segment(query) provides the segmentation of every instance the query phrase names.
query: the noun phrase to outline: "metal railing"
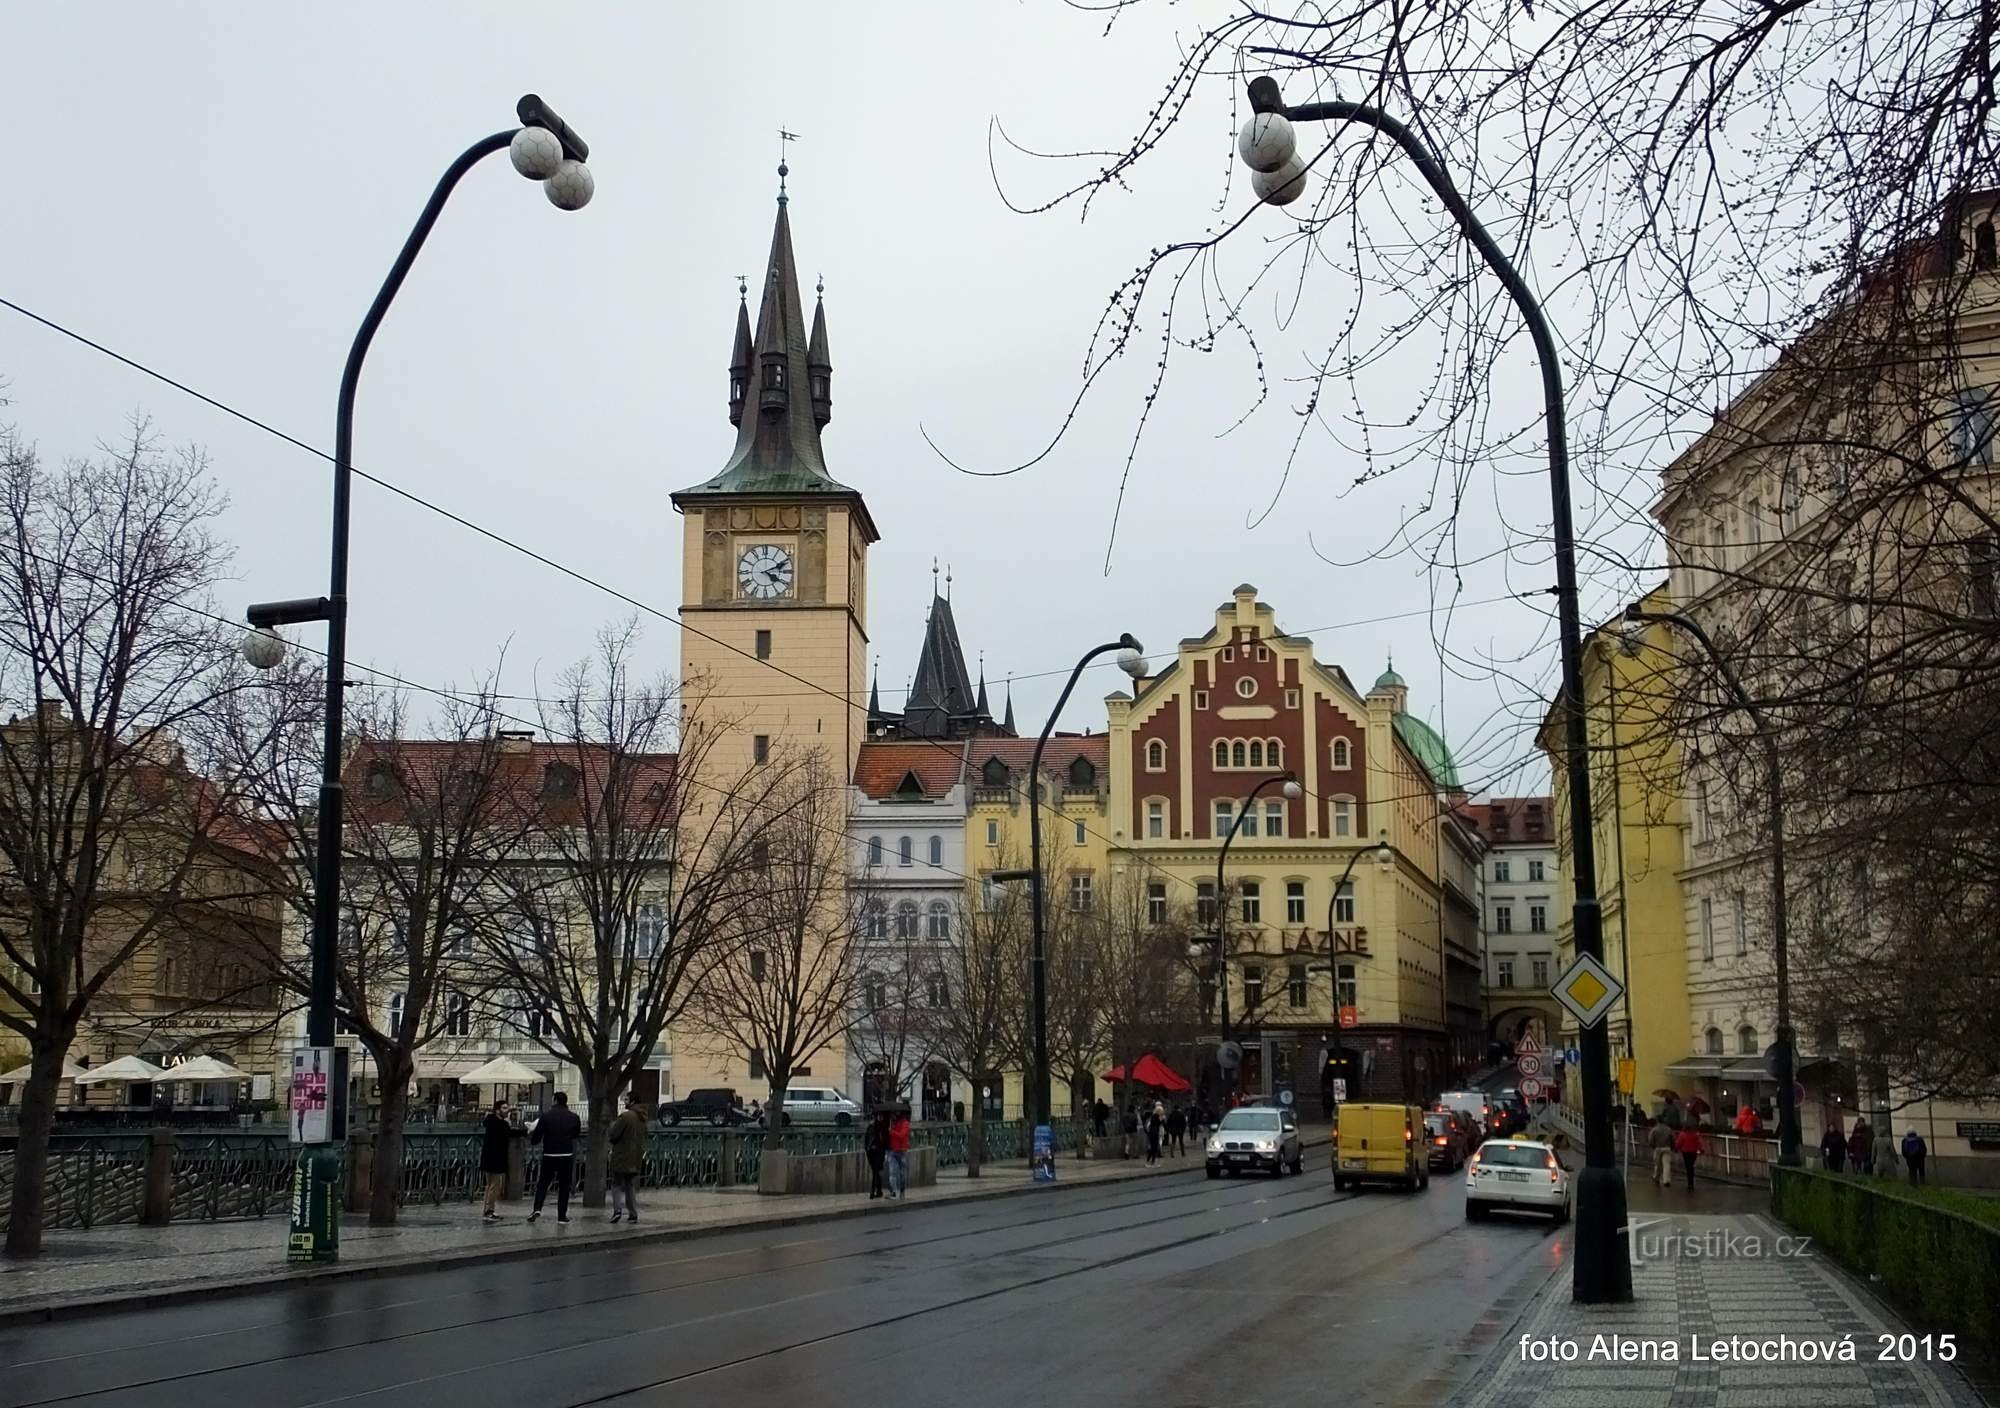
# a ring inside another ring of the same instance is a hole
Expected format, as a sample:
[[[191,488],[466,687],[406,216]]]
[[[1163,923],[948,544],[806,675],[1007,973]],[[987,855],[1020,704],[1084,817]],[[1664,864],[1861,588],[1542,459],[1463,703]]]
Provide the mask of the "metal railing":
[[[143,1209],[148,1138],[143,1135],[55,1136],[51,1141],[45,1183],[44,1227],[73,1229],[139,1221]],[[9,1224],[14,1178],[14,1164],[11,1147],[0,1165],[0,1233]]]
[[[171,1215],[174,1220],[222,1220],[255,1219],[284,1212],[290,1193],[294,1159],[292,1148],[284,1138],[253,1134],[180,1134],[174,1141],[171,1169]]]

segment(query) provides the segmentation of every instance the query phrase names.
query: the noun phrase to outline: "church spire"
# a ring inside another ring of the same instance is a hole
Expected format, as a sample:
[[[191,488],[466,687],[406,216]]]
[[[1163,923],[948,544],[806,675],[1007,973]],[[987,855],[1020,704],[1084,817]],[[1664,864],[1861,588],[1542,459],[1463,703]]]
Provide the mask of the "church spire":
[[[1012,698],[1011,677],[1006,682],[1006,697],[1003,727],[1008,736],[1018,736],[1015,721],[1014,707]]]
[[[991,720],[991,714],[987,682],[984,672],[982,652],[980,660],[979,673],[974,711],[978,720],[982,722]]]

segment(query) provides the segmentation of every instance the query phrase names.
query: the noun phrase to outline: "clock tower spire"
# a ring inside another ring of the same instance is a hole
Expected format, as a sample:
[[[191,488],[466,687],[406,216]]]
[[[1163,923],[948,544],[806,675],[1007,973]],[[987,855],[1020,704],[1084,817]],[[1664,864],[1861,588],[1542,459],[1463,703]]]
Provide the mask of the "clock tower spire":
[[[861,494],[829,474],[820,438],[830,418],[832,368],[823,297],[809,323],[803,310],[785,184],[790,168],[781,162],[777,205],[753,334],[745,291],[739,302],[729,368],[729,416],[735,443],[718,471],[670,496],[684,521],[682,671],[692,696],[716,698],[715,714],[733,721],[732,738],[710,756],[725,773],[776,746],[823,750],[832,769],[850,775],[867,723],[865,557],[879,536]]]

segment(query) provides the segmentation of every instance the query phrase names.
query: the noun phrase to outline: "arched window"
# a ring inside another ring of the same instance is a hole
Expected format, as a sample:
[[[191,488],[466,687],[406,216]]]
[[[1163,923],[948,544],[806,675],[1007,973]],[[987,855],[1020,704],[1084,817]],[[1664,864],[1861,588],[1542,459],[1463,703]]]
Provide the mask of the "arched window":
[[[948,940],[951,936],[951,919],[949,906],[944,901],[932,901],[928,911],[928,937],[933,940]]]
[[[1247,767],[1247,751],[1246,744],[1240,740],[1236,740],[1231,747],[1231,764],[1237,768]]]
[[[928,863],[934,867],[941,866],[943,862],[943,844],[940,836],[934,835],[928,839]]]
[[[1714,1055],[1722,1055],[1725,1051],[1723,1034],[1720,1028],[1710,1027],[1705,1031],[1705,1049],[1707,1054]]]
[[[1218,740],[1215,745],[1215,768],[1227,768],[1229,764],[1229,744],[1223,740]]]
[[[393,1039],[400,1037],[405,1005],[405,996],[401,991],[391,995],[388,1007],[388,1035]]]
[[[870,836],[867,842],[867,865],[872,866],[880,866],[883,862],[883,845],[881,836]]]
[[[1264,766],[1264,745],[1262,740],[1252,740],[1248,746],[1248,761],[1250,766],[1254,768],[1260,768]]]
[[[1348,739],[1338,738],[1332,742],[1332,767],[1339,770],[1349,769],[1351,765],[1351,749]]]
[[[1164,771],[1166,766],[1166,746],[1163,740],[1155,739],[1148,742],[1146,749],[1146,768],[1151,771]]]
[[[914,901],[906,900],[897,905],[896,916],[896,937],[900,939],[911,939],[916,937],[918,930],[918,906]]]
[[[1090,789],[1096,786],[1096,771],[1094,765],[1084,757],[1077,757],[1071,764],[1068,770],[1069,786],[1074,789]]]
[[[1280,740],[1272,739],[1266,741],[1266,762],[1269,767],[1277,768],[1282,766],[1282,745]]]
[[[1738,1028],[1738,1042],[1739,1054],[1754,1055],[1758,1052],[1758,1035],[1754,1026],[1746,1024]]]
[[[898,862],[900,866],[910,866],[913,862],[913,839],[908,836],[902,836],[898,842]]]
[[[871,900],[864,907],[863,915],[865,936],[870,939],[882,939],[887,937],[887,916],[885,908],[880,901]]]

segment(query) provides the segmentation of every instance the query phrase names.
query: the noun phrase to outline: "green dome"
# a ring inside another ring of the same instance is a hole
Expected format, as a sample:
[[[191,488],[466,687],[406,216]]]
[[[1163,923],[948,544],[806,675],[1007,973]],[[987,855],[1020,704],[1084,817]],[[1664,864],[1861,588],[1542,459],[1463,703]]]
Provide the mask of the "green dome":
[[[1397,736],[1426,769],[1441,789],[1452,792],[1460,789],[1460,780],[1454,759],[1448,746],[1440,735],[1420,719],[1406,712],[1395,714],[1393,723]]]
[[[1407,688],[1407,683],[1401,675],[1395,672],[1392,665],[1383,672],[1374,683],[1372,692],[1376,692],[1399,688]]]

